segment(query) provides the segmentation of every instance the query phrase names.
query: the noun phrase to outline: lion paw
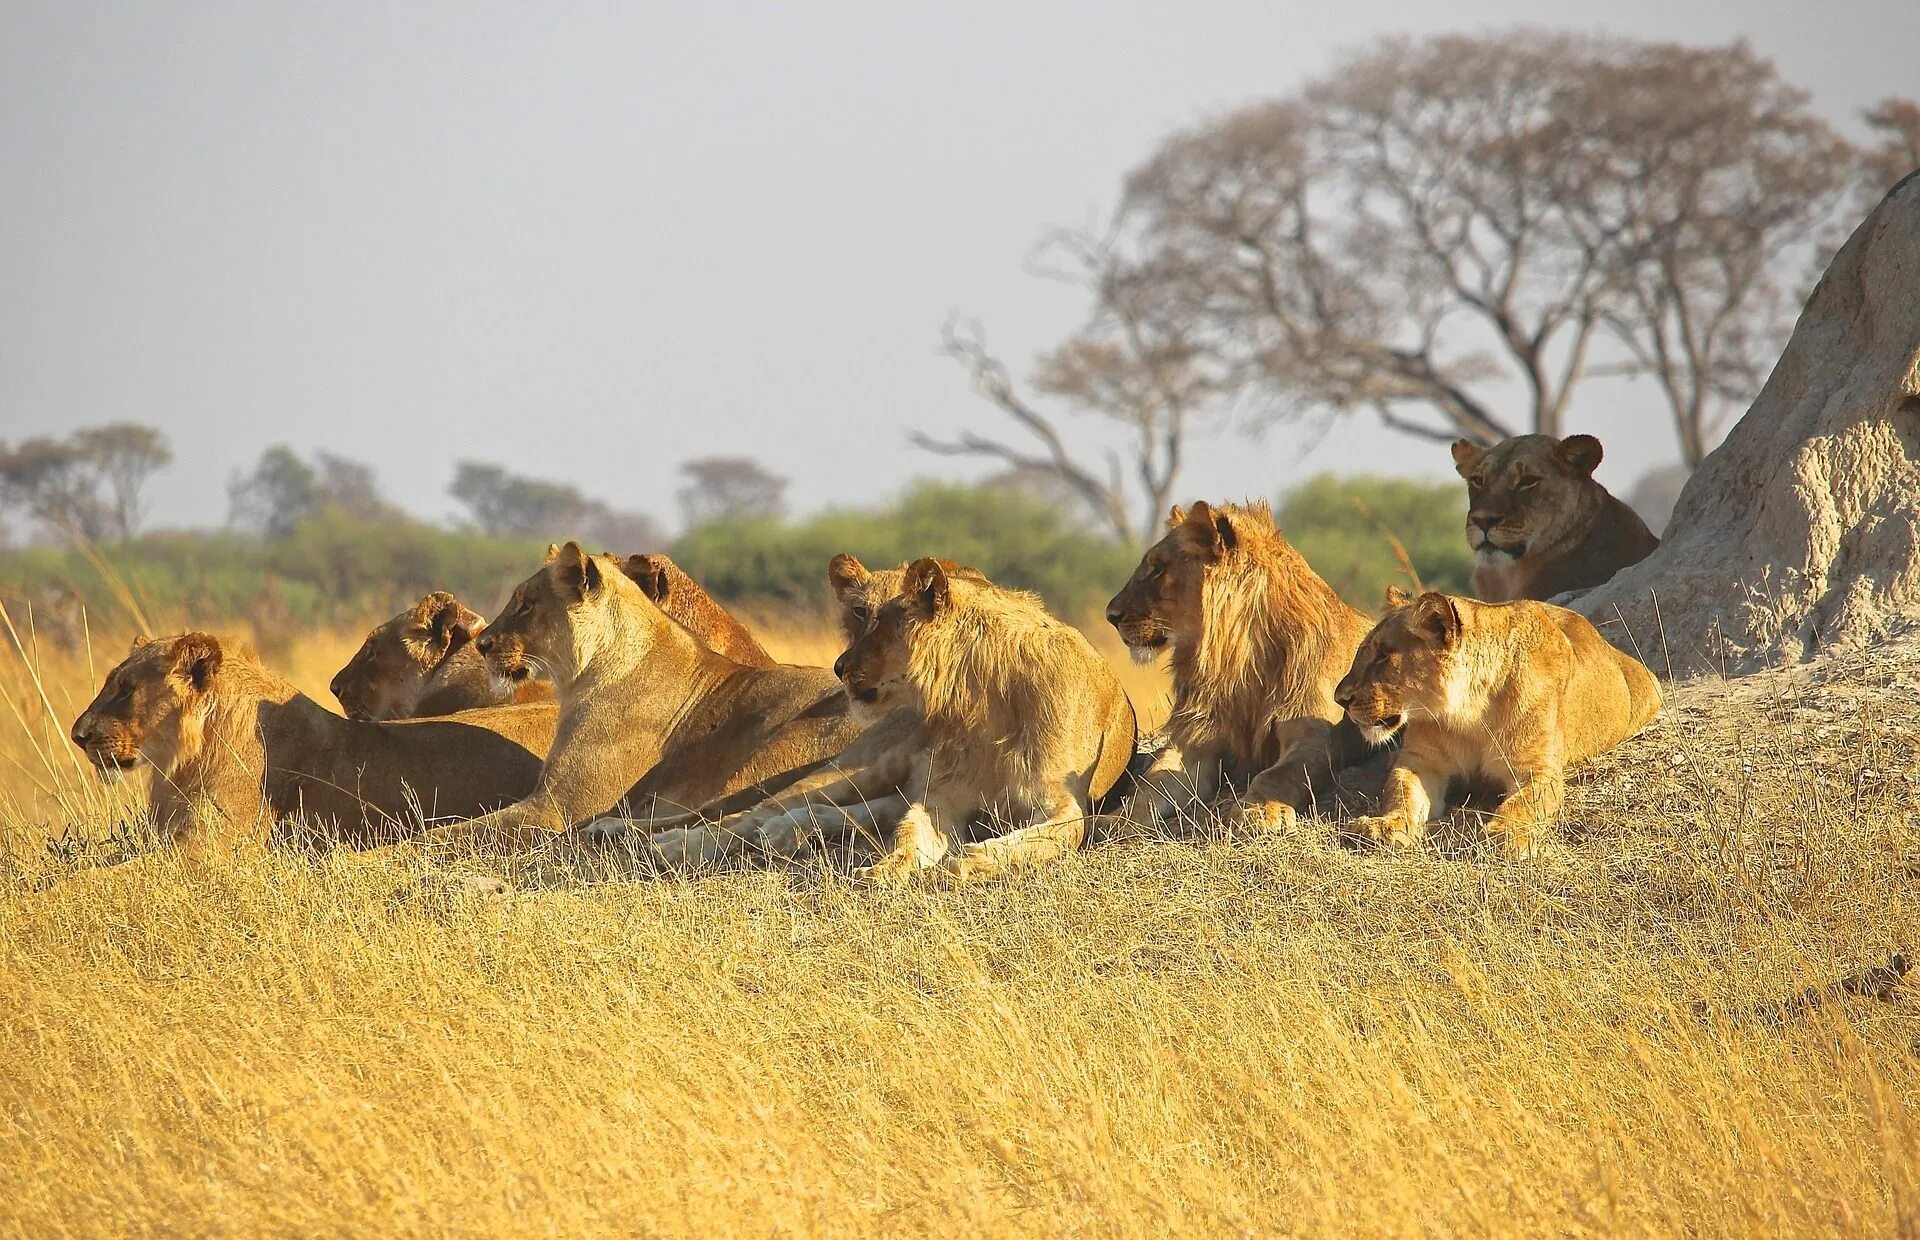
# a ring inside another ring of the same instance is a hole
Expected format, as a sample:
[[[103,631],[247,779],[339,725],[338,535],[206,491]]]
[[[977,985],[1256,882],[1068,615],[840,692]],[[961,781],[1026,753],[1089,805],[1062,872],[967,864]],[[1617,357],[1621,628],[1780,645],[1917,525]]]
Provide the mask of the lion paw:
[[[1381,847],[1403,847],[1416,843],[1419,834],[1408,827],[1404,820],[1391,816],[1364,816],[1352,818],[1342,825],[1344,835]]]
[[[1253,801],[1242,804],[1232,823],[1235,834],[1258,835],[1291,831],[1297,825],[1297,812],[1291,805],[1276,801]]]
[[[872,865],[855,869],[855,876],[864,881],[878,885],[901,885],[911,881],[922,873],[923,869],[911,853],[895,852],[884,855]]]
[[[650,842],[657,859],[663,864],[676,869],[690,869],[713,864],[724,856],[719,837],[706,827],[684,827],[666,830],[652,836]]]

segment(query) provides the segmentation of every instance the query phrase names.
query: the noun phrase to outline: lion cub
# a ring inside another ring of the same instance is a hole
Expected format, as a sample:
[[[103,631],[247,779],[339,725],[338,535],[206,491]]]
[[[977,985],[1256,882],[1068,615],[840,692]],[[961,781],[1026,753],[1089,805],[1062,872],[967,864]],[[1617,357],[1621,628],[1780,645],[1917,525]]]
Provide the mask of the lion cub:
[[[933,866],[962,882],[1063,856],[1082,844],[1092,805],[1124,778],[1135,750],[1134,711],[1117,679],[1081,633],[1049,615],[1035,597],[947,570],[931,558],[910,565],[897,596],[886,602],[834,666],[855,704],[917,699],[928,739],[901,789],[909,805],[894,830],[891,848],[865,875],[896,881]],[[976,843],[965,843],[969,819],[981,813],[1020,823],[1013,831]]]
[[[1430,592],[1410,601],[1404,591],[1389,589],[1386,615],[1365,639],[1335,693],[1351,720],[1376,744],[1404,729],[1405,739],[1389,774],[1382,815],[1351,820],[1348,830],[1380,844],[1412,843],[1444,808],[1449,786],[1460,780],[1490,783],[1504,792],[1487,830],[1512,856],[1530,853],[1536,831],[1549,822],[1563,801],[1565,769],[1630,739],[1653,719],[1661,704],[1659,686],[1644,664],[1612,647],[1584,617],[1566,609],[1534,601],[1489,604]]]

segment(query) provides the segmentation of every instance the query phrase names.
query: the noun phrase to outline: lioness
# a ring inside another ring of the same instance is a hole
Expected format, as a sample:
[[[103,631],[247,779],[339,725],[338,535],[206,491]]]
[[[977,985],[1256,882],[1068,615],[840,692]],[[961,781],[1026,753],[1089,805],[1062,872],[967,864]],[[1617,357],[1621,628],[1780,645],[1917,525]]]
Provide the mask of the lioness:
[[[1371,748],[1344,718],[1332,692],[1371,623],[1339,598],[1277,531],[1266,503],[1212,506],[1203,501],[1171,513],[1166,535],[1147,552],[1128,583],[1110,602],[1106,617],[1138,661],[1170,647],[1174,697],[1168,744],[1142,778],[1125,815],[1145,827],[1197,811],[1213,811],[1243,787],[1242,824],[1258,828],[1286,825],[1333,772],[1370,754]]]
[[[1405,738],[1389,776],[1381,815],[1350,820],[1346,830],[1379,843],[1412,843],[1444,806],[1450,785],[1460,781],[1498,788],[1503,795],[1488,828],[1512,856],[1530,852],[1536,830],[1551,820],[1563,801],[1566,766],[1610,749],[1638,732],[1655,717],[1661,702],[1658,684],[1643,664],[1607,643],[1586,619],[1566,609],[1533,601],[1488,604],[1430,592],[1410,601],[1403,592],[1389,591],[1387,614],[1364,641],[1336,692],[1350,719],[1377,741],[1404,730]]]
[[[1082,843],[1093,804],[1124,777],[1135,750],[1135,720],[1131,705],[1113,673],[1080,632],[1050,616],[1036,597],[947,571],[932,558],[912,564],[900,589],[834,666],[852,699],[870,704],[903,691],[919,702],[928,740],[903,788],[909,803],[885,856],[864,872],[871,879],[896,880],[937,865],[961,882],[1066,855]],[[982,813],[1021,823],[1015,830],[975,843],[966,842],[970,820]]]
[[[458,718],[393,723],[352,722],[330,712],[260,665],[251,654],[203,632],[154,640],[138,639],[73,726],[71,737],[101,774],[111,776],[143,762],[153,767],[151,814],[159,830],[178,841],[200,836],[196,806],[211,808],[215,834],[252,833],[277,818],[298,814],[317,826],[338,828],[352,843],[400,835],[420,816],[465,818],[514,802],[532,789],[553,733],[558,711],[548,703],[465,712]]]
[[[1476,559],[1472,582],[1476,596],[1490,602],[1524,599],[1545,600],[1563,593],[1602,585],[1621,569],[1646,558],[1660,544],[1638,515],[1591,476],[1603,458],[1601,442],[1583,433],[1558,440],[1546,434],[1514,436],[1486,450],[1464,439],[1451,445],[1457,472],[1467,481],[1470,505],[1465,534]]]
[[[667,817],[752,786],[780,787],[814,763],[843,750],[861,731],[830,672],[793,666],[746,667],[716,653],[663,613],[612,556],[587,556],[571,541],[515,590],[505,609],[474,641],[495,676],[514,684],[539,674],[553,682],[560,705],[559,732],[534,792],[521,802],[451,832],[512,846],[579,825],[619,807],[640,820]]]
[[[494,678],[470,640],[484,628],[485,621],[445,591],[435,591],[411,608],[371,631],[350,662],[334,678],[330,688],[350,718],[389,720],[448,714],[484,706],[552,699],[551,686],[533,679],[511,684]],[[632,555],[623,564],[624,571],[673,619],[709,646],[737,662],[752,666],[772,666],[774,661],[745,628],[665,555]]]

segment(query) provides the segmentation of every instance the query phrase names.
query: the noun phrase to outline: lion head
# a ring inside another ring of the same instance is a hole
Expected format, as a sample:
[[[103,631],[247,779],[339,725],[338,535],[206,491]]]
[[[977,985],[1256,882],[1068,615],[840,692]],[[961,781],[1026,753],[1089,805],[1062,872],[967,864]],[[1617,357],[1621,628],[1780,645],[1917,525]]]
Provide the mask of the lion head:
[[[864,707],[875,708],[911,699],[912,693],[908,680],[910,645],[915,629],[939,616],[951,603],[949,563],[925,557],[901,571],[897,589],[866,615],[863,629],[852,638],[846,651],[835,661],[834,670],[854,702]],[[835,557],[835,566],[846,560],[859,567],[850,557]],[[882,574],[868,574],[869,583]],[[843,615],[843,625],[851,618]]]
[[[1127,584],[1111,599],[1105,615],[1137,662],[1149,662],[1168,645],[1197,643],[1203,627],[1207,573],[1240,548],[1243,532],[1235,522],[1263,516],[1269,529],[1272,521],[1261,504],[1241,510],[1214,507],[1201,500],[1184,511],[1176,505],[1171,511],[1166,534],[1146,552]]]
[[[1361,643],[1350,669],[1335,688],[1335,699],[1372,745],[1383,744],[1400,730],[1414,713],[1438,714],[1446,707],[1438,698],[1450,680],[1463,623],[1456,602],[1444,594],[1429,591],[1413,599],[1396,587],[1388,589],[1385,615]]]
[[[101,689],[74,724],[70,735],[102,777],[116,778],[145,760],[163,771],[170,770],[190,731],[195,730],[212,702],[224,655],[218,638],[197,632],[164,639],[136,638],[129,655],[109,672]]]
[[[901,594],[910,568],[906,563],[891,569],[869,570],[855,557],[843,552],[833,557],[828,566],[828,583],[837,607],[837,618],[846,644],[850,649],[870,629],[884,605]],[[876,716],[913,703],[904,679],[888,681],[883,691],[877,689],[871,698],[853,697],[859,715]],[[985,583],[987,579],[978,569],[946,559],[931,560],[946,577]]]
[[[484,628],[485,621],[446,591],[436,591],[422,598],[419,603],[372,630],[348,664],[333,679],[329,687],[349,718],[380,721],[407,718],[413,716],[432,673]]]
[[[588,556],[571,540],[563,546],[549,546],[544,566],[515,588],[502,612],[473,640],[496,681],[518,686],[532,679],[555,680],[570,679],[578,664],[577,635],[596,628],[591,619],[604,605],[616,579],[628,583],[622,562],[613,555]]]
[[[1451,446],[1457,472],[1468,483],[1469,511],[1466,529],[1468,545],[1478,556],[1522,559],[1532,550],[1545,551],[1567,540],[1566,535],[1588,526],[1607,492],[1591,477],[1602,459],[1602,443],[1590,435],[1574,435],[1561,440],[1548,435],[1532,434],[1509,438],[1487,449],[1462,439]]]

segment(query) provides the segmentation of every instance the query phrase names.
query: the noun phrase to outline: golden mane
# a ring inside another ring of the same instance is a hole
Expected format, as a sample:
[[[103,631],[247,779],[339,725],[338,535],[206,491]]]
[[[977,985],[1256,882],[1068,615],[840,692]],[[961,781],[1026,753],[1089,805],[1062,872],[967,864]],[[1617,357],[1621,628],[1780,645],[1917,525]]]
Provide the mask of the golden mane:
[[[1367,625],[1313,570],[1277,529],[1268,503],[1254,502],[1213,506],[1212,513],[1232,527],[1236,546],[1205,571],[1201,593],[1202,625],[1196,641],[1175,641],[1171,659],[1175,699],[1170,729],[1175,744],[1220,743],[1243,768],[1263,763],[1261,757],[1247,750],[1247,742],[1268,732],[1273,720],[1326,713],[1329,686],[1343,672]]]

